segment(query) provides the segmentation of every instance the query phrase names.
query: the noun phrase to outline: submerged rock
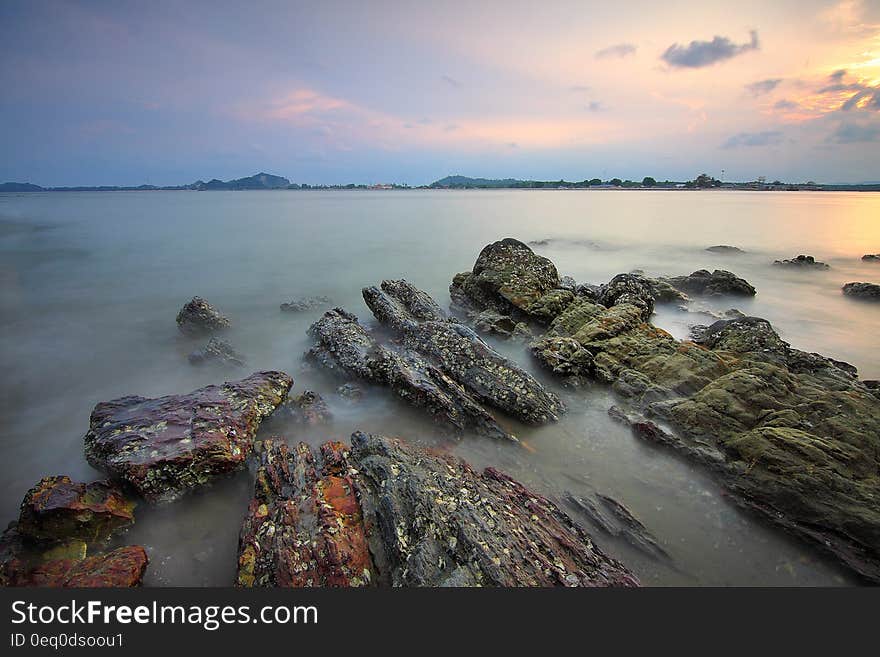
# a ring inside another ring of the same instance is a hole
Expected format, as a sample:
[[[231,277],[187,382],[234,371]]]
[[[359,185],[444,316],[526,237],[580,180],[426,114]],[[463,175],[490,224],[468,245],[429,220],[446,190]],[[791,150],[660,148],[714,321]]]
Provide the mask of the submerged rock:
[[[188,359],[191,365],[214,364],[225,366],[243,367],[245,363],[244,357],[237,353],[229,343],[213,336],[204,348],[193,352],[189,354]]]
[[[880,301],[880,285],[863,282],[852,282],[844,285],[842,289],[844,295],[861,300],[872,301]]]
[[[639,582],[623,565],[601,552],[586,533],[550,501],[531,492],[516,481],[491,468],[477,473],[461,460],[409,446],[399,440],[356,432],[350,449],[339,443],[325,443],[318,455],[302,442],[294,451],[271,442],[262,457],[255,493],[240,534],[238,584],[246,586],[275,585],[298,586],[635,586]]]
[[[741,254],[746,252],[737,247],[728,245],[716,245],[705,248],[705,250],[709,252],[728,255]]]
[[[692,294],[710,296],[724,295],[747,296],[755,296],[756,289],[743,279],[726,270],[715,270],[711,273],[706,270],[699,270],[687,276],[672,277],[665,279],[674,287],[687,293]]]
[[[412,349],[380,345],[359,322],[356,316],[340,308],[327,312],[308,329],[316,343],[306,354],[306,358],[328,370],[344,377],[355,377],[374,384],[388,387],[407,402],[430,413],[434,420],[457,433],[470,429],[487,436],[505,439],[514,439],[478,401],[450,376]]]
[[[97,404],[91,415],[89,432],[84,436],[85,454],[90,464],[129,484],[149,502],[172,500],[190,489],[204,484],[216,477],[242,467],[250,451],[259,424],[284,400],[292,384],[292,379],[284,373],[270,371],[256,373],[239,381],[205,387],[184,395],[173,395],[151,399],[135,395]]]
[[[362,387],[353,383],[346,383],[336,388],[337,394],[352,403],[356,403],[362,399],[365,393]]]
[[[187,335],[194,336],[202,335],[227,328],[231,322],[206,301],[200,297],[196,296],[183,306],[176,318],[177,324],[181,332]]]
[[[774,266],[779,266],[789,268],[814,269],[828,269],[830,266],[823,262],[816,261],[814,257],[809,255],[799,255],[794,258],[774,261]]]
[[[611,536],[622,538],[635,548],[657,559],[670,560],[669,555],[647,528],[626,506],[613,498],[598,492],[592,492],[586,495],[576,495],[570,492],[566,492],[565,497],[566,501],[588,518],[599,530]]]
[[[38,541],[47,541],[76,539],[88,542],[104,541],[112,534],[134,523],[134,503],[127,499],[119,488],[109,482],[78,483],[65,476],[52,476],[44,478],[27,492],[21,506],[18,533]]]
[[[378,320],[398,334],[401,344],[429,359],[477,399],[530,424],[542,424],[557,420],[563,409],[561,401],[515,363],[499,354],[467,327],[445,319],[428,295],[403,280],[382,282],[380,287],[363,288],[364,300]],[[432,309],[429,313],[424,311],[425,304]]]
[[[280,305],[281,311],[290,312],[303,312],[313,310],[327,305],[331,303],[330,298],[325,296],[308,296],[295,299]]]
[[[295,398],[289,398],[280,405],[271,418],[289,419],[295,423],[313,426],[329,422],[332,418],[332,413],[323,398],[318,393],[311,390],[307,390]]]

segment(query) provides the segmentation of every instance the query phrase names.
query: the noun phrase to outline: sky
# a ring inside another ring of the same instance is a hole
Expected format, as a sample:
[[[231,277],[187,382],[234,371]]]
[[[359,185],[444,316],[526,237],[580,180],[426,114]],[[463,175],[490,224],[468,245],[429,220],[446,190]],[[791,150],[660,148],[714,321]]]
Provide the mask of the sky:
[[[849,182],[880,181],[880,0],[601,1],[465,1],[178,2],[3,0],[0,8],[0,179],[46,185],[181,184],[214,178],[229,179],[266,171],[303,183],[428,183],[445,175],[552,180],[602,178],[687,180],[704,171],[722,179]]]

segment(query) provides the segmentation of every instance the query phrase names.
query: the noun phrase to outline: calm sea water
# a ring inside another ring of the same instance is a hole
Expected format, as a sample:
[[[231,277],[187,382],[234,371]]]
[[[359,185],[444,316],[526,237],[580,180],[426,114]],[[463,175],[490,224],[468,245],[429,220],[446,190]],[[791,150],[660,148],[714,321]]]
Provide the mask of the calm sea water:
[[[402,405],[383,390],[370,390],[362,404],[348,405],[333,393],[336,383],[302,367],[307,328],[319,313],[281,313],[278,304],[300,295],[323,295],[370,321],[359,290],[384,278],[404,277],[448,304],[448,285],[454,273],[469,269],[484,244],[509,235],[525,241],[552,238],[549,245],[535,248],[580,282],[605,282],[614,274],[638,268],[652,274],[685,274],[699,268],[728,268],[758,288],[755,299],[714,302],[715,311],[732,307],[768,318],[794,346],[856,364],[863,378],[880,378],[879,306],[845,300],[839,287],[850,280],[880,282],[880,265],[860,262],[862,254],[880,252],[880,195],[832,193],[494,191],[414,192],[160,192],[0,194],[0,517],[11,520],[25,491],[45,474],[67,474],[78,480],[98,477],[81,456],[90,411],[97,402],[129,394],[152,396],[184,392],[237,375],[189,366],[185,355],[202,344],[180,336],[174,320],[179,307],[195,294],[205,297],[234,321],[226,338],[248,358],[248,370],[283,369],[295,377],[294,394],[310,387],[324,394],[336,416],[332,424],[319,428],[282,427],[289,441],[343,439],[356,429],[400,435],[420,444],[446,444],[421,414]],[[552,498],[595,489],[619,499],[637,515],[671,554],[675,564],[661,564],[588,527],[601,545],[627,563],[648,584],[753,585],[852,584],[852,579],[832,562],[730,504],[708,475],[674,456],[641,443],[605,415],[614,398],[605,388],[577,392],[559,390],[571,410],[557,425],[518,430],[533,451],[469,436],[449,448],[476,464],[498,467]],[[137,524],[120,541],[145,544],[152,558],[146,582],[153,585],[228,585],[234,580],[238,529],[251,492],[251,473],[245,471],[177,503],[155,509],[139,506]],[[708,316],[662,309],[654,321],[682,338],[691,324],[708,322]],[[829,271],[780,271],[771,261],[808,253],[832,265]],[[740,256],[714,255],[703,250],[713,244],[735,244],[748,252]],[[522,346],[499,343],[498,348],[532,369]]]

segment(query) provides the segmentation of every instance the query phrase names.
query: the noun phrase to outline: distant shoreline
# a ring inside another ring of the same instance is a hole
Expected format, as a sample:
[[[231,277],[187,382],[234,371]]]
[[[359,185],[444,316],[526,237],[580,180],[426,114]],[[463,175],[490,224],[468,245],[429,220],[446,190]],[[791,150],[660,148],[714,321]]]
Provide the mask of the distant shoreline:
[[[315,185],[293,183],[285,177],[262,172],[252,176],[224,181],[215,178],[205,182],[201,180],[186,185],[160,186],[146,184],[134,186],[66,186],[44,187],[32,183],[12,182],[0,183],[0,193],[87,192],[158,191],[378,191],[421,190],[469,190],[473,189],[494,190],[596,190],[600,191],[613,190],[670,191],[682,190],[697,191],[717,190],[738,191],[852,191],[863,192],[880,191],[880,182],[848,184],[822,184],[811,181],[796,183],[778,181],[768,182],[763,178],[748,182],[724,182],[704,173],[689,181],[659,181],[651,177],[644,177],[641,182],[614,178],[604,181],[598,178],[571,182],[563,180],[555,181],[474,178],[460,175],[447,176],[427,185],[415,186],[394,183]]]

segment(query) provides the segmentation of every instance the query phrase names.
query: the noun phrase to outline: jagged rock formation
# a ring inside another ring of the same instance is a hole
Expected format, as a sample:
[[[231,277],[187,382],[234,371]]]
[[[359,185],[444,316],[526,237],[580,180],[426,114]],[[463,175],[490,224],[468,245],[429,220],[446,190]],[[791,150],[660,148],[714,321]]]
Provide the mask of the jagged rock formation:
[[[184,305],[179,312],[176,319],[179,330],[186,335],[197,336],[214,332],[226,328],[230,325],[230,321],[206,301],[197,295]]]
[[[216,477],[242,467],[249,453],[259,424],[284,400],[292,384],[292,379],[282,372],[258,372],[239,381],[205,387],[184,395],[173,395],[152,399],[135,395],[97,404],[91,415],[89,432],[84,436],[85,454],[90,464],[129,484],[148,501],[155,502],[174,499],[190,489],[204,484]]]
[[[324,368],[345,378],[354,377],[374,384],[388,387],[411,405],[423,408],[440,424],[458,434],[469,429],[494,438],[514,439],[462,386],[439,368],[414,351],[380,345],[359,322],[356,316],[338,307],[326,313],[308,329],[316,343],[306,354],[306,358]]]
[[[545,336],[532,344],[533,354],[553,372],[566,377],[581,377],[610,383],[632,406],[668,422],[674,431],[665,432],[640,420],[636,424],[655,441],[674,445],[689,455],[713,466],[737,499],[795,533],[834,553],[857,572],[871,579],[880,580],[880,511],[875,503],[880,494],[880,405],[871,389],[858,380],[852,365],[790,348],[764,319],[749,317],[720,321],[695,333],[694,342],[675,340],[671,335],[644,321],[644,308],[623,296],[609,308],[580,298],[554,320]]]
[[[638,585],[636,578],[621,564],[602,553],[584,532],[550,501],[532,493],[507,476],[489,467],[480,474],[459,459],[429,452],[383,436],[354,433],[350,449],[340,443],[326,443],[317,455],[304,443],[289,451],[285,445],[268,442],[258,474],[254,497],[242,528],[239,546],[238,585],[335,586],[583,586]]]
[[[478,400],[530,424],[542,424],[556,420],[563,409],[559,399],[513,362],[497,353],[467,327],[447,320],[444,313],[428,295],[403,280],[382,282],[380,288],[372,287],[364,288],[363,295],[365,302],[379,321],[397,333],[403,346],[434,361],[448,374]]]

